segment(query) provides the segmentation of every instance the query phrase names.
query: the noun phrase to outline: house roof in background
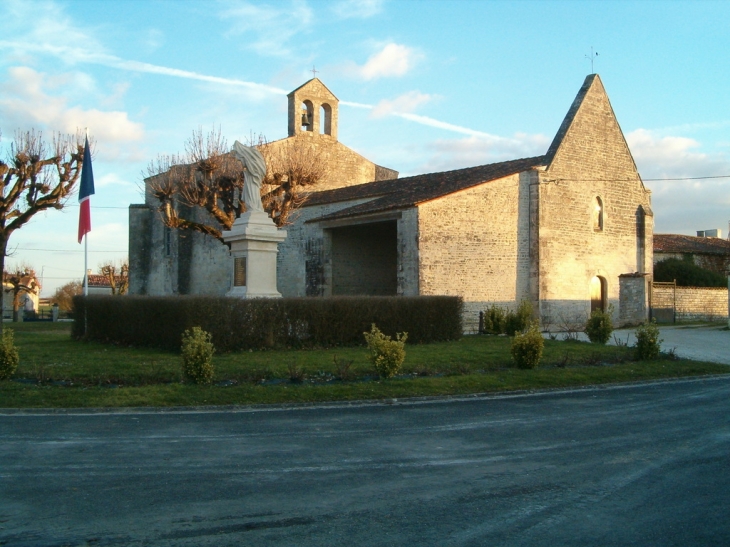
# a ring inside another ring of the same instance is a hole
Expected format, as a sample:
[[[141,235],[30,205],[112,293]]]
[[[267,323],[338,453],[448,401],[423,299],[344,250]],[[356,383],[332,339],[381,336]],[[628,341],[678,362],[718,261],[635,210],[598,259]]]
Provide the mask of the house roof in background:
[[[699,237],[675,234],[654,234],[653,239],[654,253],[686,253],[699,254],[730,255],[730,241],[724,239],[712,237]]]
[[[111,288],[108,277],[104,275],[98,274],[88,274],[88,287],[102,287]],[[115,276],[115,283],[119,286],[123,280],[123,276]]]

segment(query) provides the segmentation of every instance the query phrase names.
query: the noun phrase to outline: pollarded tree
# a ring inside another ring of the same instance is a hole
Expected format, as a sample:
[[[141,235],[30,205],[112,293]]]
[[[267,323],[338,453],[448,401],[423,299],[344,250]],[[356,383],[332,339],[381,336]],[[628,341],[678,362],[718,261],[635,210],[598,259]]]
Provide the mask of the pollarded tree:
[[[70,135],[54,134],[49,145],[42,137],[41,132],[29,131],[17,131],[7,155],[7,161],[0,160],[0,179],[3,185],[0,200],[0,271],[5,271],[5,259],[11,234],[23,226],[37,213],[50,209],[62,209],[67,199],[73,191],[81,173],[84,151],[84,140],[82,134]],[[3,325],[0,321],[0,333]]]
[[[215,129],[206,135],[199,128],[186,143],[184,155],[160,156],[147,167],[147,179],[151,193],[157,199],[164,224],[170,228],[194,230],[222,241],[222,231],[231,229],[233,223],[247,210],[241,198],[244,184],[244,166],[231,154],[226,139]],[[326,162],[316,145],[310,139],[292,138],[269,143],[260,137],[256,145],[266,160],[267,172],[261,186],[262,204],[276,225],[281,227],[291,223],[293,213],[306,201],[306,188],[322,180],[327,175]],[[202,209],[208,213],[202,222],[195,213],[186,215],[179,210],[180,204],[193,211]]]
[[[99,270],[100,274],[106,277],[109,283],[113,295],[123,295],[127,293],[129,281],[129,269],[128,262],[125,260],[118,264],[110,262],[100,265]]]

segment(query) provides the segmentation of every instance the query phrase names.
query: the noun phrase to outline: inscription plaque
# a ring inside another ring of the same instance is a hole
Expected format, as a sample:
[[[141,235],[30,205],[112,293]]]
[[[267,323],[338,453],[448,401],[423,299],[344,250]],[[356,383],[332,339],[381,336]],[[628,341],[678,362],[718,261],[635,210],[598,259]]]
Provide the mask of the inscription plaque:
[[[234,286],[246,286],[246,257],[235,257],[234,260]]]

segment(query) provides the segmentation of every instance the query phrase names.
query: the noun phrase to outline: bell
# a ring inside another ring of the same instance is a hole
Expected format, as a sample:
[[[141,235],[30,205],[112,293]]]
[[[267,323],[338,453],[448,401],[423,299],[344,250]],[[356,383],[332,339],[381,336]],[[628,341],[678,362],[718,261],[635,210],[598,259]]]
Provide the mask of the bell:
[[[308,112],[306,111],[305,110],[302,114],[302,118],[301,123],[302,126],[309,126],[311,123]]]

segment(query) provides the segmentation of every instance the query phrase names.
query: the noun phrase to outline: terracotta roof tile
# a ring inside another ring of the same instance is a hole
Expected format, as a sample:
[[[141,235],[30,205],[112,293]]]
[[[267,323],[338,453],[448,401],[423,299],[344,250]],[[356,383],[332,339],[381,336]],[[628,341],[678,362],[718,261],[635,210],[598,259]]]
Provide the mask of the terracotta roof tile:
[[[88,287],[110,287],[109,281],[107,276],[99,274],[88,274]],[[118,287],[122,283],[123,277],[121,276],[115,276],[115,281]]]
[[[730,255],[730,241],[723,239],[711,237],[701,237],[673,234],[654,234],[653,239],[654,253],[688,253],[722,255]]]

